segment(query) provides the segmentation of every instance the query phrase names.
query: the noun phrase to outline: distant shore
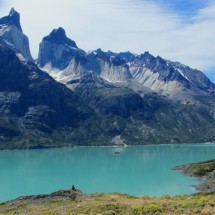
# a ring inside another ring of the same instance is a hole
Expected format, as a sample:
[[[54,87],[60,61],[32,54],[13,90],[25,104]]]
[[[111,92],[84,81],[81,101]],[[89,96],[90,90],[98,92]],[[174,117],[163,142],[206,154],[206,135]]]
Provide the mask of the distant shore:
[[[215,142],[196,143],[167,143],[153,144],[147,143],[149,144],[139,144],[133,145],[121,144],[103,145],[96,145],[98,144],[92,145],[78,145],[68,143],[64,143],[54,144],[49,143],[47,144],[39,144],[37,145],[33,144],[23,145],[25,146],[18,144],[17,146],[15,141],[14,144],[0,144],[0,151],[7,150],[19,150],[44,149],[59,149],[64,148],[89,147],[129,147],[136,147],[147,146],[166,145],[199,145],[203,144],[207,145],[211,145],[215,144]]]

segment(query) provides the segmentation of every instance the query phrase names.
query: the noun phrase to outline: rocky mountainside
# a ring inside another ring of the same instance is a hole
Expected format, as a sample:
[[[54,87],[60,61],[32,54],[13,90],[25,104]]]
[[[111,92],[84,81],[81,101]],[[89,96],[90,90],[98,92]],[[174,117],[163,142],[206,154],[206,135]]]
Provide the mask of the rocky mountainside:
[[[37,66],[29,61],[21,61],[16,55],[14,51],[2,44],[0,44],[0,135],[0,148],[16,148],[54,146],[62,144],[77,144],[78,140],[85,144],[89,144],[88,140],[95,142],[99,139],[102,143],[102,139],[100,134],[102,130],[105,137],[105,129],[102,129],[102,120],[89,108],[85,104],[83,100],[65,86],[57,82],[47,74],[40,70],[39,70]],[[10,145],[11,141],[15,141],[14,145]],[[88,135],[82,135],[86,133]]]
[[[208,97],[215,98],[215,85],[201,72],[195,69],[192,69],[184,65],[177,62],[173,62],[165,60],[160,57],[153,57],[150,53],[146,52],[139,56],[133,61],[131,62],[130,69],[132,75],[136,81],[156,92],[162,95],[166,96],[172,100],[176,101],[187,102],[193,102],[200,97]]]
[[[179,63],[174,63],[158,57],[154,57],[147,52],[142,55],[135,55],[129,52],[122,53],[104,52],[100,49],[87,53],[78,47],[75,42],[66,36],[64,29],[60,28],[54,30],[41,41],[39,56],[35,64],[30,57],[26,55],[25,48],[29,47],[28,40],[23,41],[24,36],[19,21],[19,15],[13,8],[9,15],[0,19],[0,30],[5,28],[9,29],[7,35],[0,33],[0,148],[25,148],[56,147],[72,145],[96,145],[133,144],[184,143],[215,141],[215,112],[214,85],[200,71],[194,70]],[[14,34],[12,28],[18,32],[14,40],[9,36]]]

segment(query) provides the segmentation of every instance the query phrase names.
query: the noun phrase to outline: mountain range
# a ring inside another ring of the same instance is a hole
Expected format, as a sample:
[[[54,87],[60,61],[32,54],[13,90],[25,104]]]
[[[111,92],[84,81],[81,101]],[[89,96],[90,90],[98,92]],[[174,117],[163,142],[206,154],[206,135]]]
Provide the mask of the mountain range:
[[[22,31],[19,13],[12,8],[9,15],[0,19],[0,149],[31,148],[58,147],[77,145],[102,145],[125,144],[133,145],[142,144],[177,143],[189,143],[210,142],[215,140],[215,85],[200,71],[189,67],[178,62],[172,62],[159,56],[155,57],[148,52],[138,55],[128,52],[115,53],[111,51],[105,52],[100,49],[87,52],[78,47],[76,42],[67,37],[64,28],[54,29],[51,33],[43,38],[40,44],[38,57],[35,61],[30,54],[28,37]]]

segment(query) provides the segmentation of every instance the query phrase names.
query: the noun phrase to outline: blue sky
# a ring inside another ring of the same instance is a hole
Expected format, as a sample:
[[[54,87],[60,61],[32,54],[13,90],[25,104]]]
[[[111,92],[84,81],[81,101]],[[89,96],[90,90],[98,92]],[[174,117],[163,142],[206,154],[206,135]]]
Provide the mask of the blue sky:
[[[147,51],[156,56],[159,55],[166,59],[180,62],[203,71],[215,82],[215,0],[114,0],[63,0],[59,1],[55,0],[0,0],[0,16],[6,15],[12,6],[21,13],[21,22],[24,32],[30,39],[31,50],[34,57],[37,57],[39,44],[43,37],[50,33],[52,29],[61,26],[66,30],[68,36],[77,42],[77,45],[84,50],[93,50],[101,47],[105,51],[110,50],[118,52],[128,50],[138,54]]]
[[[211,2],[207,0],[172,0],[151,0],[154,1],[154,2],[169,8],[169,10],[174,11],[183,15],[191,17],[197,14],[200,9],[205,7]]]

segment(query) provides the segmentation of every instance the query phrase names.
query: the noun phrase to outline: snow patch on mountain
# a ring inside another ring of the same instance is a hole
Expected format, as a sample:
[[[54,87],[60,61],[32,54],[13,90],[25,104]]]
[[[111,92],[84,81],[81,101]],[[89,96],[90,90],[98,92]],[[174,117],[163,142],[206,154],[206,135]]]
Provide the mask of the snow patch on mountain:
[[[185,75],[184,74],[182,70],[174,67],[182,76],[190,82],[193,82]]]

